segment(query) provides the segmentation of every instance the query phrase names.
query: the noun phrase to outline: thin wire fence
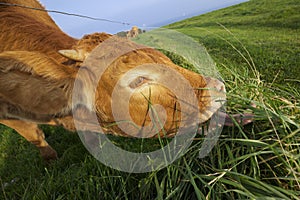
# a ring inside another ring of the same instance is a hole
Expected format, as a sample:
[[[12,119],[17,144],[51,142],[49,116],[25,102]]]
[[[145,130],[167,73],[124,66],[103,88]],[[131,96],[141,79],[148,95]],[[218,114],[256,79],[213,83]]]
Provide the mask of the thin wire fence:
[[[21,8],[35,10],[39,11],[55,13],[60,14],[71,16],[73,16],[77,17],[84,18],[97,21],[104,21],[109,23],[113,23],[125,25],[131,25],[130,23],[126,22],[117,21],[103,18],[97,18],[84,15],[71,13],[65,12],[54,10],[50,10],[38,8],[27,6],[19,4],[15,4],[3,2],[0,2],[0,5],[16,7],[20,7]]]

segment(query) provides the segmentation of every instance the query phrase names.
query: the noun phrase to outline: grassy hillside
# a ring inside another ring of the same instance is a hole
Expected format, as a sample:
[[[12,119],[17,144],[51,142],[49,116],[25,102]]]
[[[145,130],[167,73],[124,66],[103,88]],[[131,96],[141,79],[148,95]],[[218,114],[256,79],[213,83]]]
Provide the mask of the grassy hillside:
[[[256,115],[255,122],[249,125],[224,128],[218,142],[208,156],[200,159],[199,152],[204,139],[202,135],[197,136],[185,155],[166,168],[155,172],[139,174],[131,174],[118,171],[105,166],[92,157],[81,143],[77,134],[67,132],[61,128],[42,126],[48,142],[57,150],[60,158],[49,166],[42,162],[36,148],[12,130],[0,125],[0,199],[146,199],[264,199],[300,199],[300,77],[299,63],[300,43],[299,34],[300,0],[252,0],[245,3],[189,19],[167,26],[190,36],[205,46],[215,62],[226,84],[228,101],[227,110],[231,113],[251,111]],[[116,137],[109,137],[114,143],[125,149],[135,151],[160,144],[157,140],[145,140]],[[181,58],[175,57],[174,61],[182,64]],[[257,108],[250,107],[250,103],[255,103]]]
[[[232,68],[246,68],[246,64],[243,60],[228,43],[229,42],[240,50],[246,56],[246,52],[242,49],[241,44],[249,51],[256,67],[260,72],[262,80],[269,82],[298,85],[299,89],[300,65],[300,1],[294,0],[287,0],[283,1],[277,0],[251,0],[245,3],[195,17],[169,25],[167,28],[175,29],[188,35],[205,45],[211,55],[218,64],[223,64]],[[236,39],[240,40],[241,45]]]

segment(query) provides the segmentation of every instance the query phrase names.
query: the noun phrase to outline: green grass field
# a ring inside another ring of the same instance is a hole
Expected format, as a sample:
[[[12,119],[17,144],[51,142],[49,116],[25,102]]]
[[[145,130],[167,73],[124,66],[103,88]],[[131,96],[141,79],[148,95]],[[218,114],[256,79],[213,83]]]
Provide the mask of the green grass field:
[[[227,106],[228,113],[238,113],[250,109],[257,117],[254,123],[243,127],[239,126],[224,128],[218,142],[208,156],[202,159],[198,157],[203,140],[203,136],[197,136],[186,154],[171,165],[159,171],[140,174],[130,174],[106,167],[91,156],[82,144],[77,134],[68,132],[61,128],[42,126],[48,141],[61,157],[50,165],[43,163],[36,148],[12,130],[0,125],[0,199],[146,199],[300,199],[300,59],[300,13],[300,2],[296,0],[252,0],[248,2],[172,24],[166,27],[186,34],[205,46],[215,62],[226,84],[228,101]],[[126,149],[138,149],[142,146],[147,149],[160,144],[155,140],[144,140],[114,137],[109,137],[117,144]],[[257,108],[250,107],[251,101],[256,104]],[[181,64],[182,59],[174,59],[177,63]]]

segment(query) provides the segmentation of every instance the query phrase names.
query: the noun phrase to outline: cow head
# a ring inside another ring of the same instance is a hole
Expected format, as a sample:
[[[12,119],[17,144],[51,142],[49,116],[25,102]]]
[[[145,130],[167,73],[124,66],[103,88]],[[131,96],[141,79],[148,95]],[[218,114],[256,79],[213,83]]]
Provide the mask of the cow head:
[[[91,110],[95,111],[99,122],[105,133],[112,133],[118,135],[140,137],[154,137],[159,134],[162,136],[171,136],[175,134],[180,127],[191,126],[195,126],[208,120],[223,104],[217,100],[224,100],[225,96],[225,88],[223,83],[216,79],[204,76],[175,65],[169,58],[162,53],[152,48],[137,44],[129,40],[102,33],[84,36],[72,50],[63,50],[59,52],[68,58],[80,61],[84,61],[81,72],[78,76],[81,85],[78,100],[75,104],[83,104]],[[82,117],[89,123],[90,121],[88,117]]]

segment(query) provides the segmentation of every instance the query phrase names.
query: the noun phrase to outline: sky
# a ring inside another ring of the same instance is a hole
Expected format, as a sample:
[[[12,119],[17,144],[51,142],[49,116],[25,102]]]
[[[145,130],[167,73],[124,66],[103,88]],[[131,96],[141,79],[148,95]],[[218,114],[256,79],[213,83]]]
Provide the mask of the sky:
[[[130,30],[132,26],[137,26],[141,28],[156,27],[204,13],[247,1],[248,0],[165,0],[111,0],[103,2],[102,0],[63,0],[63,4],[61,0],[39,0],[48,10],[53,10],[76,14],[84,15],[90,17],[106,19],[119,22],[121,23],[113,23],[102,21],[98,21],[54,13],[49,13],[62,30],[72,36],[79,38],[88,33],[99,32],[117,33],[121,31]],[[130,23],[129,25],[121,24],[123,23]]]

